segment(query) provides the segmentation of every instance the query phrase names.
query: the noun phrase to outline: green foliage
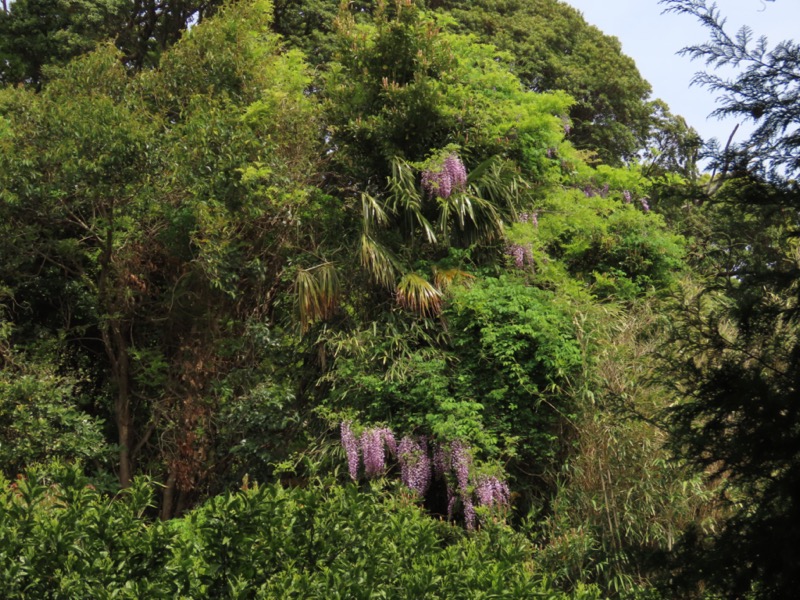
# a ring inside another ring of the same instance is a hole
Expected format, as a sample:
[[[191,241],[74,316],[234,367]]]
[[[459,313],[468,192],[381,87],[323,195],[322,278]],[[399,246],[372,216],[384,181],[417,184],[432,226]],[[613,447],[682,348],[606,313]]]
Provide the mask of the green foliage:
[[[48,459],[83,460],[83,467],[35,467],[0,492],[0,567],[7,597],[270,597],[549,598],[650,597],[657,560],[702,504],[704,488],[667,461],[653,419],[672,396],[648,382],[644,351],[652,323],[628,328],[626,318],[651,301],[655,311],[683,268],[683,239],[647,207],[648,197],[672,219],[681,214],[692,252],[715,237],[708,264],[726,259],[742,275],[786,231],[785,213],[765,232],[747,220],[750,243],[729,253],[704,217],[674,207],[673,189],[693,177],[691,132],[662,105],[645,103],[648,89],[615,41],[600,34],[564,5],[548,0],[448,5],[436,13],[408,1],[337,4],[332,0],[278,0],[275,7],[263,1],[232,4],[205,20],[216,4],[160,3],[138,0],[127,7],[135,22],[110,43],[61,66],[50,65],[40,90],[25,86],[0,89],[0,274],[8,321],[0,329],[0,460],[9,477]],[[345,419],[367,429],[378,424],[440,444],[468,443],[477,473],[510,476],[512,515],[540,511],[522,534],[487,517],[473,534],[424,514],[417,502],[440,514],[446,499],[387,492],[388,482],[339,487],[342,451],[331,451],[331,422]],[[100,468],[113,437],[122,492],[108,497],[102,473],[91,481],[80,473]],[[631,159],[647,138],[652,152],[639,168],[591,167],[592,152],[576,149],[569,139],[614,164]],[[283,45],[305,47],[318,69],[312,74],[303,55]],[[278,475],[291,487],[249,485]]]
[[[454,287],[448,292],[442,318],[447,319],[448,339],[432,339],[430,330],[421,325],[405,326],[397,318],[344,338],[328,340],[336,359],[332,370],[324,379],[332,386],[328,407],[340,414],[355,414],[364,422],[391,422],[397,431],[424,433],[440,441],[462,440],[470,444],[485,458],[518,457],[509,467],[513,473],[517,464],[540,469],[550,468],[566,449],[562,436],[569,425],[574,408],[566,391],[582,360],[572,324],[569,300],[526,284],[523,280],[511,276],[478,280],[467,287]]]
[[[33,595],[44,598],[111,597],[164,597],[164,588],[148,580],[149,575],[163,562],[164,536],[160,528],[150,526],[150,521],[142,516],[152,506],[152,488],[142,479],[116,499],[105,498],[77,468],[55,464],[20,475],[14,482],[0,480],[0,540],[3,549],[0,553],[0,578],[4,583],[4,594],[10,598],[24,598]]]
[[[543,469],[563,450],[565,428],[569,427],[574,408],[567,399],[565,392],[581,361],[580,351],[576,341],[568,301],[551,292],[526,285],[524,281],[510,277],[486,279],[455,292],[448,314],[454,347],[458,357],[457,367],[466,384],[465,388],[485,406],[486,427],[501,436],[516,440],[520,461],[526,468]]]
[[[619,41],[588,25],[578,11],[565,3],[552,0],[532,0],[474,1],[446,0],[435,4],[453,15],[457,30],[476,34],[480,39],[493,44],[514,57],[514,71],[528,88],[540,92],[563,90],[576,100],[569,111],[573,126],[569,137],[578,148],[596,151],[599,157],[608,164],[620,164],[622,160],[631,159],[641,147],[649,131],[651,109],[647,102],[651,87],[642,78],[631,59],[622,53]]]
[[[313,64],[324,64],[330,61],[334,52],[333,33],[335,22],[341,3],[330,0],[273,0],[274,14],[272,28],[286,40],[288,44],[303,51]]]
[[[8,10],[0,10],[0,84],[30,83],[36,85],[41,84],[44,68],[49,65],[62,66],[75,57],[93,50],[98,43],[113,37],[123,27],[128,7],[127,3],[122,0],[20,0],[10,3]]]
[[[730,77],[707,71],[696,74],[695,82],[718,94],[721,106],[712,113],[716,116],[736,115],[753,121],[756,126],[749,139],[732,153],[715,143],[711,149],[717,167],[724,172],[736,162],[743,166],[743,171],[776,177],[779,181],[800,170],[796,152],[800,139],[798,132],[800,93],[797,86],[800,81],[800,43],[786,39],[771,47],[765,36],[754,40],[752,28],[744,26],[735,34],[726,29],[725,22],[716,4],[709,4],[704,0],[660,0],[669,11],[696,17],[708,30],[710,41],[684,48],[682,53],[705,61],[706,66],[715,69],[732,67],[738,71]]]
[[[96,462],[97,466],[106,464],[112,451],[106,443],[101,420],[84,413],[82,405],[85,401],[85,392],[81,393],[81,384],[69,378],[57,375],[52,368],[39,367],[30,361],[20,364],[26,357],[14,356],[14,362],[8,363],[10,357],[4,356],[6,364],[0,373],[0,469],[7,477],[14,477],[28,466],[53,459],[78,460],[88,463]]]
[[[274,377],[277,369],[263,363],[270,349],[258,347],[245,331],[246,323],[268,319],[286,267],[285,251],[296,239],[297,216],[310,192],[309,177],[316,159],[316,106],[305,90],[310,80],[298,53],[279,53],[275,38],[268,32],[269,4],[256,3],[232,8],[196,27],[162,59],[160,68],[131,76],[112,47],[103,47],[56,72],[40,94],[9,88],[0,91],[0,112],[8,124],[3,139],[1,189],[3,278],[14,300],[8,315],[18,325],[12,343],[24,343],[26,333],[62,337],[74,354],[101,358],[95,387],[108,398],[108,416],[119,432],[121,480],[126,486],[135,462],[158,474],[166,466],[186,492],[200,484],[214,441],[213,410],[225,398],[246,398],[259,376]],[[219,384],[246,363],[254,374],[231,389]],[[162,442],[156,448],[147,444],[155,432]]]
[[[0,502],[0,571],[6,597],[72,598],[76,597],[171,598],[243,597],[252,598],[367,598],[378,592],[397,598],[535,597],[588,600],[601,597],[596,589],[581,586],[572,594],[558,593],[528,562],[531,549],[522,536],[501,525],[491,525],[471,536],[451,525],[425,517],[408,499],[383,492],[362,493],[352,486],[323,488],[317,481],[304,488],[257,486],[217,497],[182,518],[164,523],[147,519],[153,488],[142,479],[118,498],[105,498],[74,469],[56,466],[47,471],[34,471],[12,483],[1,479]]]
[[[697,163],[701,149],[702,141],[696,131],[688,125],[683,117],[672,114],[666,104],[660,100],[655,100],[650,104],[653,108],[650,133],[644,147],[645,153],[640,157],[643,165],[643,173],[647,176],[652,178],[669,175],[673,176],[680,175],[691,181],[697,180],[698,170]]]
[[[788,40],[770,48],[764,37],[753,43],[751,29],[744,27],[735,36],[728,33],[715,3],[677,0],[666,2],[670,10],[696,17],[708,28],[710,42],[685,49],[694,58],[704,58],[710,67],[735,67],[741,70],[729,79],[715,73],[701,74],[697,80],[722,96],[718,114],[743,115],[757,122],[755,131],[741,148],[728,149],[710,148],[720,170],[704,190],[690,190],[698,201],[688,205],[694,227],[699,222],[711,236],[698,235],[698,264],[709,278],[686,286],[675,326],[672,352],[665,352],[672,380],[685,398],[671,410],[674,449],[706,476],[721,483],[721,501],[728,511],[721,527],[712,536],[701,530],[689,531],[679,554],[680,581],[690,588],[704,585],[726,597],[787,598],[794,595],[799,583],[797,571],[787,566],[797,562],[798,504],[800,429],[798,415],[798,267],[796,210],[800,202],[796,180],[800,171],[796,155],[798,140],[797,84],[800,79],[800,46]]]
[[[541,94],[526,93],[518,80],[504,66],[509,57],[499,55],[492,46],[481,45],[466,37],[445,33],[440,29],[450,20],[436,19],[409,3],[395,11],[379,10],[374,23],[361,24],[346,12],[341,18],[336,58],[325,81],[324,93],[328,101],[329,131],[337,162],[363,182],[373,173],[380,174],[378,181],[389,175],[391,162],[397,157],[413,162],[426,160],[432,151],[456,144],[469,162],[504,152],[517,158],[531,158],[525,168],[537,169],[546,148],[559,143],[562,134],[561,119],[571,100],[563,93]],[[540,150],[540,156],[533,159],[532,147]]]
[[[443,440],[464,439],[484,447],[493,445],[492,438],[487,436],[481,416],[482,406],[474,397],[459,397],[462,385],[454,371],[454,358],[430,336],[436,331],[424,323],[408,323],[398,313],[382,322],[376,322],[370,328],[344,336],[332,336],[328,343],[336,359],[332,370],[325,378],[333,387],[326,403],[337,412],[354,412],[365,422],[392,421],[399,432],[426,431]]]
[[[604,192],[588,183],[584,191],[573,189],[550,194],[541,204],[538,229],[535,235],[526,238],[545,258],[539,254],[539,260],[556,259],[572,276],[583,280],[592,286],[592,292],[598,296],[628,300],[653,290],[667,290],[675,282],[675,277],[683,267],[683,240],[667,229],[661,216],[643,211],[642,201],[647,202],[645,181],[610,170],[598,169],[595,181],[606,188],[623,184],[625,188]],[[631,200],[627,205],[622,198],[623,191],[630,194]]]
[[[668,439],[659,419],[672,396],[652,379],[656,348],[664,341],[653,302],[624,310],[608,305],[581,316],[579,338],[581,346],[591,348],[592,363],[585,365],[583,387],[578,394],[574,447],[557,476],[557,490],[551,499],[552,507],[537,524],[533,534],[546,540],[536,558],[565,586],[591,581],[597,583],[612,597],[635,598],[648,589],[657,597],[655,590],[666,555],[677,546],[682,531],[691,525],[712,532],[718,515],[713,512],[712,491],[699,476],[691,474],[685,466],[672,459],[665,445]]]

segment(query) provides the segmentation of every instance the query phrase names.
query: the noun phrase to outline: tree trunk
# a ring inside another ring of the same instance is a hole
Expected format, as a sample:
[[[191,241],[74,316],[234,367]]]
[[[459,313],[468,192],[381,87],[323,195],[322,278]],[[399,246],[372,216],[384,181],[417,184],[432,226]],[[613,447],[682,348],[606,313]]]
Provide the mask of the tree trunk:
[[[172,516],[172,509],[174,501],[174,496],[176,489],[176,485],[177,481],[176,476],[173,470],[171,470],[163,493],[161,511],[160,517],[162,521],[169,520]]]
[[[117,396],[114,403],[116,422],[118,431],[119,457],[119,476],[121,488],[126,488],[130,486],[132,478],[132,467],[131,452],[134,432],[130,398],[130,376],[128,346],[118,321],[112,321],[105,326],[103,333],[103,338],[112,366],[113,379],[117,389]]]

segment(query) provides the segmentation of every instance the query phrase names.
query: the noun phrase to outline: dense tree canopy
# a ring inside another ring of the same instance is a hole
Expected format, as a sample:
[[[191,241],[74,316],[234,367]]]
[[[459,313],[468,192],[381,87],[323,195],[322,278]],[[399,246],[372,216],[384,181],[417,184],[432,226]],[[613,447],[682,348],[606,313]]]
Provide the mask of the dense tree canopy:
[[[652,108],[648,101],[651,87],[641,76],[632,60],[623,54],[618,40],[587,24],[578,11],[564,3],[550,0],[523,0],[463,2],[446,0],[435,4],[450,10],[457,21],[459,30],[473,33],[512,54],[514,71],[528,88],[537,91],[565,90],[576,100],[569,114],[572,120],[569,138],[577,147],[596,151],[602,160],[614,164],[633,157],[642,147],[649,129]]]
[[[753,142],[714,157],[714,175],[698,175],[700,140],[685,121],[656,99],[616,40],[587,25],[578,12],[557,0],[429,1],[254,0],[226,4],[17,0],[0,13],[0,540],[0,581],[8,597],[372,597],[671,598],[677,581],[682,594],[777,597],[790,587],[795,523],[796,191],[795,45],[749,49],[749,37],[726,38],[715,11],[701,2],[670,2],[673,9],[704,18],[715,38],[690,52],[746,67],[740,80],[703,79],[729,97],[722,109],[761,120]]]

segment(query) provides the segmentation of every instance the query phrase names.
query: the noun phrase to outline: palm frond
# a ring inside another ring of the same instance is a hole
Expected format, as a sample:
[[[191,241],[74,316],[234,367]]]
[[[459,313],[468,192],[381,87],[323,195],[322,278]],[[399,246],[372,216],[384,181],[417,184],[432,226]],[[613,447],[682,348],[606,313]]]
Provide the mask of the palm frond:
[[[482,163],[469,174],[468,183],[474,194],[489,201],[502,214],[512,222],[516,217],[516,207],[523,203],[525,194],[529,186],[520,174],[514,164],[499,157],[492,157]]]
[[[369,233],[380,227],[386,226],[389,220],[388,215],[376,198],[366,193],[362,193],[361,199],[362,207],[362,229]]]
[[[397,158],[392,162],[392,176],[388,178],[389,197],[392,211],[403,217],[408,231],[413,232],[417,227],[421,229],[428,243],[436,243],[436,235],[433,227],[422,212],[422,196],[416,182],[416,170],[404,160]]]
[[[337,272],[333,263],[328,262],[309,269],[299,269],[297,273],[296,288],[298,307],[302,332],[307,331],[311,324],[319,320],[324,320],[330,318],[338,307],[339,291],[339,284]]]
[[[451,284],[463,281],[475,280],[475,276],[467,272],[457,268],[445,269],[440,269],[435,266],[433,270],[434,280],[434,285],[440,290],[445,291]]]
[[[410,207],[407,213],[410,219],[414,221],[418,227],[422,229],[424,235],[427,242],[434,245],[437,241],[437,236],[431,223],[423,216],[420,206],[413,206],[415,207]]]
[[[315,273],[318,285],[319,294],[320,316],[321,319],[327,319],[332,316],[338,305],[340,290],[338,275],[334,263],[328,262],[315,268]]]
[[[503,228],[502,217],[491,201],[473,193],[466,192],[452,195],[448,198],[440,200],[440,210],[438,227],[445,244],[449,244],[451,221],[453,221],[463,236],[470,242],[481,240],[490,241],[502,236]]]
[[[318,284],[314,276],[306,270],[301,269],[297,271],[296,284],[296,290],[300,320],[302,331],[307,331],[309,327],[317,318],[320,312]]]
[[[389,250],[374,239],[367,232],[363,232],[361,237],[360,254],[360,258],[361,266],[368,272],[375,282],[385,287],[390,288],[394,285],[395,279],[395,273],[402,270],[397,259],[392,254]]]
[[[441,310],[441,292],[421,276],[415,273],[408,273],[399,281],[396,291],[396,297],[399,304],[405,308],[414,312],[422,316],[433,316],[438,314]]]

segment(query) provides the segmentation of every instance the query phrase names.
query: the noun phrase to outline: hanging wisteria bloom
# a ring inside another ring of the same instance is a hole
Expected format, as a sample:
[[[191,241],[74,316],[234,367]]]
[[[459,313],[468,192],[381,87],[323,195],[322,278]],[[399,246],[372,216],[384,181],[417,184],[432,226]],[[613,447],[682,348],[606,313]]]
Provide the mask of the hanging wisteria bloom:
[[[358,444],[349,422],[343,421],[340,426],[341,430],[341,440],[347,456],[349,474],[354,481],[357,481],[358,477],[359,456],[358,449]]]
[[[386,468],[386,457],[385,451],[387,447],[393,456],[397,456],[397,445],[392,431],[387,428],[375,428],[363,430],[360,440],[356,438],[350,426],[350,422],[344,421],[341,425],[341,439],[347,455],[349,474],[354,481],[358,481],[359,453],[363,458],[365,474],[369,479],[381,476]]]
[[[650,200],[646,197],[644,197],[640,199],[641,206],[644,211],[645,212],[649,212],[650,208],[648,200]]]
[[[532,267],[534,263],[532,244],[524,244],[509,243],[506,247],[505,253],[514,259],[514,264],[516,268],[522,269],[527,265]],[[534,211],[530,213],[526,212],[521,213],[518,218],[518,222],[532,225],[538,228],[538,213]]]
[[[513,258],[515,267],[521,269],[528,265],[534,265],[532,247],[531,243],[523,245],[511,243],[506,246],[506,254]]]
[[[632,196],[629,190],[624,190],[622,194],[624,202],[627,204],[630,204],[632,200]]]
[[[510,494],[507,484],[496,477],[481,476],[476,479],[471,475],[472,459],[470,448],[461,441],[456,440],[447,445],[437,444],[433,446],[433,459],[429,453],[428,440],[423,436],[416,438],[405,435],[397,445],[393,432],[387,428],[373,428],[364,430],[358,440],[353,433],[350,422],[344,421],[340,425],[343,446],[347,454],[349,474],[354,481],[358,481],[359,456],[363,458],[365,477],[372,478],[382,476],[386,470],[386,449],[395,457],[399,465],[403,484],[423,499],[429,488],[434,474],[446,483],[448,519],[452,519],[459,500],[466,528],[473,529],[477,521],[476,505],[489,507],[498,506],[508,506]]]
[[[461,442],[457,440],[451,444],[451,468],[456,478],[458,492],[462,502],[462,506],[466,525],[468,529],[473,529],[475,521],[475,512],[474,507],[469,489],[469,476],[471,461],[471,456],[467,447]]]
[[[454,490],[449,486],[447,488],[447,511],[448,519],[451,520],[453,519],[457,497]]]
[[[470,494],[461,494],[465,524],[468,530],[472,530],[475,526],[476,516],[475,508]]]
[[[468,488],[469,472],[471,457],[468,449],[461,441],[457,440],[451,443],[450,453],[451,459],[451,468],[455,474],[459,490],[463,491]]]
[[[393,433],[388,428],[374,428],[363,431],[361,438],[361,453],[362,453],[366,477],[371,478],[379,477],[384,473],[386,466],[385,448],[389,447],[391,453],[396,455],[397,449]]]
[[[481,476],[478,480],[475,486],[475,493],[479,505],[489,507],[497,506],[508,507],[510,495],[508,485],[494,476]]]
[[[449,453],[445,446],[438,444],[434,447],[433,454],[433,467],[434,475],[438,478],[443,477],[449,468]]]
[[[518,222],[523,223],[528,223],[534,226],[534,227],[538,227],[538,212],[535,211],[530,213],[526,212],[520,213],[518,218]]]
[[[432,170],[425,170],[422,174],[422,187],[431,197],[448,198],[453,192],[466,190],[467,176],[466,168],[460,158],[455,154],[450,154],[443,162],[440,170],[436,171]]]
[[[401,468],[401,480],[408,488],[417,493],[418,497],[423,497],[427,491],[431,480],[431,462],[428,455],[426,438],[422,437],[416,440],[406,435],[401,441],[398,447],[398,458]]]

